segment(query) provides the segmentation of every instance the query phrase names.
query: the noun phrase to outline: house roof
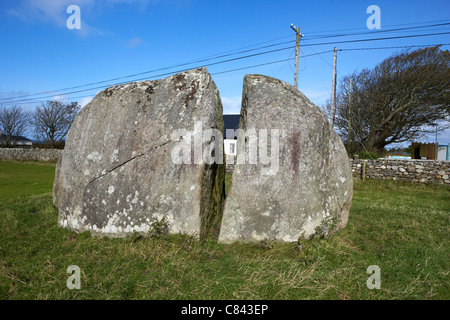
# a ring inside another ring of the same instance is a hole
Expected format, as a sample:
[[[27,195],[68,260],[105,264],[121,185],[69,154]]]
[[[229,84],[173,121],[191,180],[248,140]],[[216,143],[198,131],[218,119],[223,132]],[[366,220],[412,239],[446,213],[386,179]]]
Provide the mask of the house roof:
[[[237,139],[237,130],[239,126],[239,122],[240,116],[239,114],[234,114],[230,115],[223,115],[224,127],[225,139]],[[227,129],[236,131],[234,135],[227,135]]]
[[[25,137],[21,136],[11,136],[11,141],[19,142],[17,141],[26,142],[31,142],[33,141]],[[7,138],[7,136],[3,134],[1,134],[0,137],[0,141],[8,139]]]

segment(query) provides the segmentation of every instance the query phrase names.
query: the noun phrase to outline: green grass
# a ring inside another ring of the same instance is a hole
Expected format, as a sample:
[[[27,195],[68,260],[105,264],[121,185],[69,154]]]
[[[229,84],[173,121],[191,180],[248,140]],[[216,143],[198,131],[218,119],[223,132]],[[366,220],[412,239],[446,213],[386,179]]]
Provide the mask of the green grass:
[[[189,236],[178,235],[164,236],[160,239],[141,238],[131,236],[125,239],[115,239],[92,237],[87,233],[77,234],[57,226],[57,213],[52,205],[51,184],[54,165],[6,163],[0,163],[2,179],[0,206],[0,299],[450,299],[449,262],[450,251],[449,234],[449,209],[450,187],[412,184],[406,182],[369,180],[355,183],[354,198],[348,226],[329,239],[316,238],[298,243],[274,243],[267,241],[256,244],[241,244],[223,245],[210,241],[200,242]],[[65,272],[71,264],[81,267],[81,290],[69,290],[65,284],[69,275]],[[381,290],[368,290],[366,268],[371,265],[378,265],[381,270]]]
[[[27,196],[49,192],[52,188],[55,168],[55,163],[39,162],[12,162],[0,161],[0,201],[11,199],[18,199]]]

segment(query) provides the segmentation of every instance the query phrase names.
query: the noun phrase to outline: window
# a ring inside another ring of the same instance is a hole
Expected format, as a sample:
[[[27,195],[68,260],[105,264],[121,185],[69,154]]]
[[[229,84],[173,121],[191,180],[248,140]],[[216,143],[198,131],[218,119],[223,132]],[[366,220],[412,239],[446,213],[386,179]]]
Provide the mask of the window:
[[[230,143],[229,147],[230,145],[229,150],[230,154],[234,154],[235,152],[235,143]]]

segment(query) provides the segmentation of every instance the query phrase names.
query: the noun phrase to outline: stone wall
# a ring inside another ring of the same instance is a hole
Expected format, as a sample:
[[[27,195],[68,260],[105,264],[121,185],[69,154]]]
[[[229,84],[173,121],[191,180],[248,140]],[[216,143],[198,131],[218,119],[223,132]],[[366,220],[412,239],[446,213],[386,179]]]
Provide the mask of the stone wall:
[[[59,159],[62,155],[63,150],[59,149],[45,149],[23,148],[0,148],[0,160],[8,160],[31,161],[55,161]]]
[[[365,174],[366,178],[382,180],[392,179],[393,180],[407,180],[412,182],[425,183],[432,183],[450,185],[450,161],[420,160],[360,160],[350,160],[352,168],[352,175],[357,178],[362,178],[363,173],[364,161],[366,162],[365,167]]]
[[[412,182],[425,183],[429,182],[439,184],[450,185],[450,161],[420,160],[354,160],[350,159],[353,177],[358,178],[362,178],[364,161],[366,161],[366,165],[365,172],[366,178],[372,179],[385,180],[389,179],[396,180],[407,180]],[[229,164],[232,162],[227,160],[226,171],[228,172],[232,172],[234,168],[234,164]]]
[[[353,177],[358,178],[362,178],[364,161],[366,161],[366,165],[365,172],[366,178],[382,180],[390,179],[397,180],[405,180],[422,183],[432,182],[433,183],[450,185],[450,161],[420,160],[355,160],[350,159]],[[23,148],[0,148],[0,160],[38,161],[56,161],[61,157],[63,150],[59,149],[45,149]],[[227,156],[226,172],[232,172],[234,168],[235,156]]]

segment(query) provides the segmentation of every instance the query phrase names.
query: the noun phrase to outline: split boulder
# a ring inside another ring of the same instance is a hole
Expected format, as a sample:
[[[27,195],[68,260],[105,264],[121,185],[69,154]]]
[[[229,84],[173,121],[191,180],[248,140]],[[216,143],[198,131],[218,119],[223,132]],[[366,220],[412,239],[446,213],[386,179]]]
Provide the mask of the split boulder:
[[[223,133],[222,106],[217,88],[205,67],[177,74],[163,80],[135,82],[111,87],[101,92],[79,113],[70,130],[62,157],[57,165],[54,187],[54,204],[59,212],[59,225],[78,232],[87,231],[113,237],[122,237],[134,232],[144,233],[149,231],[155,222],[166,221],[169,233],[195,234],[202,237],[218,231],[223,207],[224,166],[222,161],[208,162],[192,147],[195,136],[199,137],[202,153],[212,142],[202,136],[203,128],[216,130]]]
[[[258,75],[246,75],[244,79],[243,93],[237,145],[237,159],[230,187],[225,204],[219,242],[226,243],[237,241],[252,242],[268,239],[287,241],[296,241],[301,237],[309,237],[315,234],[327,235],[346,225],[353,195],[352,187],[353,181],[348,157],[341,139],[335,132],[322,111],[297,89],[290,85],[274,78]]]

